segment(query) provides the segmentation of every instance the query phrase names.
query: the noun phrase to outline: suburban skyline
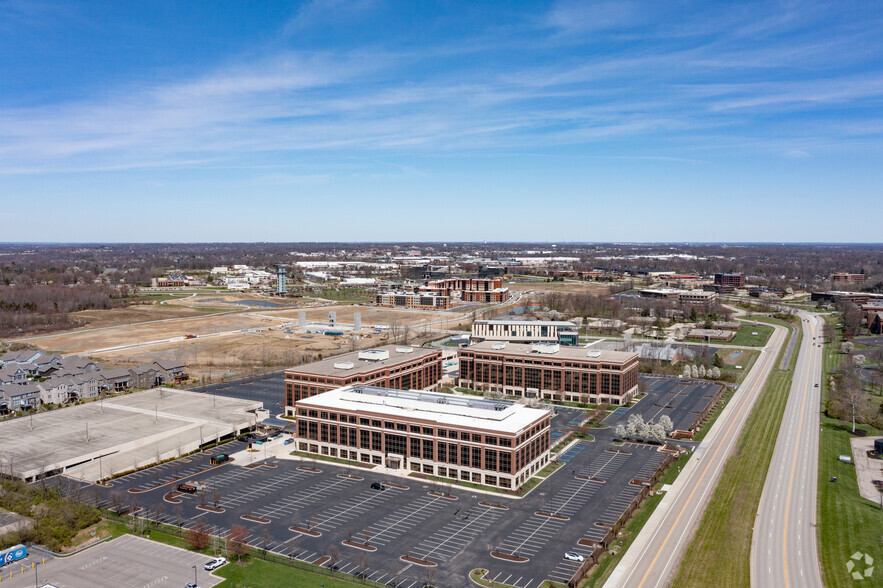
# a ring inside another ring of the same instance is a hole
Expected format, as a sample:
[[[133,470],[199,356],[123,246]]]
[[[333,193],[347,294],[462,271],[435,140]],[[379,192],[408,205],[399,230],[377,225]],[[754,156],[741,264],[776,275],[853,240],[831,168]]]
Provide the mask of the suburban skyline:
[[[879,233],[861,211],[879,199],[883,152],[881,7],[805,2],[768,3],[642,2],[404,3],[361,1],[234,3],[85,3],[0,0],[0,187],[4,242],[299,242],[303,241],[548,242],[880,242]]]

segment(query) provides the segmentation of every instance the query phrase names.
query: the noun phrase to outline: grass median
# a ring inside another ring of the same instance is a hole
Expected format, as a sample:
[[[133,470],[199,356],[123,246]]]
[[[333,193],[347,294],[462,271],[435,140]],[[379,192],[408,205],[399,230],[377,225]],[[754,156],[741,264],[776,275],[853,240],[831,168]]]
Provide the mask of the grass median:
[[[750,585],[750,558],[753,530],[759,504],[791,386],[794,363],[793,359],[788,370],[773,370],[748,419],[731,456],[724,467],[721,477],[700,524],[702,531],[693,538],[679,567],[673,586],[702,587],[712,585],[737,588]],[[785,349],[784,344],[774,365],[779,365]]]

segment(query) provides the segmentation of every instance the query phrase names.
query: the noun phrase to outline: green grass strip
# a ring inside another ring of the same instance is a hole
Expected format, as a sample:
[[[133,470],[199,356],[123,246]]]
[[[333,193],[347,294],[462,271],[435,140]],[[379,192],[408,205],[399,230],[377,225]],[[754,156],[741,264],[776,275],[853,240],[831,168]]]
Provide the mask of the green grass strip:
[[[759,504],[790,390],[793,372],[774,369],[755,404],[731,456],[726,463],[719,482],[705,512],[698,532],[691,542],[680,565],[673,585],[681,587],[703,587],[708,586],[741,588],[750,585],[750,559],[753,529]],[[779,365],[785,349],[784,343],[774,365]],[[799,337],[795,344],[799,350]]]

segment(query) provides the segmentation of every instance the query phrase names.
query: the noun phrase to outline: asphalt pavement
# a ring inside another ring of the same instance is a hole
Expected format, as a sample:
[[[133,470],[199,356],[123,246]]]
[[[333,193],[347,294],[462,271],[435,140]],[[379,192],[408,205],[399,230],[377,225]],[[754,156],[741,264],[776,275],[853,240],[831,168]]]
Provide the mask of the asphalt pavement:
[[[605,584],[606,588],[639,587],[660,587],[669,585],[717,484],[726,461],[736,445],[743,427],[776,362],[777,355],[789,332],[785,327],[775,326],[774,332],[740,387],[681,473]]]
[[[816,504],[818,465],[819,421],[822,350],[820,346],[823,320],[816,315],[801,311],[803,338],[794,373],[791,389],[761,498],[752,544],[751,561],[751,577],[753,586],[770,586],[810,588],[822,586],[816,543]]]

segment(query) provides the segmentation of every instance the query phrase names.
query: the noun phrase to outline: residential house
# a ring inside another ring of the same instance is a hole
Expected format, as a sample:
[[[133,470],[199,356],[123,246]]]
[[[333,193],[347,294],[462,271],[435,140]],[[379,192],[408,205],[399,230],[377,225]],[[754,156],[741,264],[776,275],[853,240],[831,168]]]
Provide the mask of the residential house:
[[[120,369],[102,370],[96,374],[101,388],[110,392],[119,393],[131,389],[134,384],[134,378],[128,369]]]
[[[159,372],[154,364],[143,364],[133,368],[129,368],[129,372],[132,376],[134,380],[134,387],[139,388],[147,388],[156,386],[158,383]]]
[[[0,413],[17,412],[37,408],[40,404],[40,390],[35,384],[31,383],[17,385],[16,384],[0,386]]]
[[[0,384],[24,384],[28,382],[27,372],[22,366],[11,364],[6,367],[0,369]]]
[[[176,383],[187,379],[186,368],[186,364],[182,362],[173,360],[163,360],[155,360],[153,363],[157,370],[157,384],[167,384]]]

